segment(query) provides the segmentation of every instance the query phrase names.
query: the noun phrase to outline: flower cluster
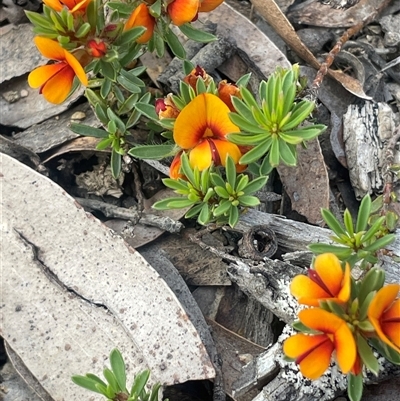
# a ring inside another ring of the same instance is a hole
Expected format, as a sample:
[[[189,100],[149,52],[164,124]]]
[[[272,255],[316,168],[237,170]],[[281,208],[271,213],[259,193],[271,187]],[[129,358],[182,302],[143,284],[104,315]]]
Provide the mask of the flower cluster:
[[[300,304],[310,306],[298,313],[299,321],[294,324],[295,328],[302,332],[289,338],[284,342],[283,349],[286,356],[298,364],[303,375],[308,378],[314,380],[320,377],[330,365],[333,353],[342,372],[348,375],[349,385],[348,390],[351,401],[360,400],[362,393],[363,372],[367,369],[377,375],[379,370],[379,363],[372,350],[371,345],[389,360],[400,365],[400,284],[391,284],[384,286],[385,275],[383,270],[373,268],[357,283],[350,274],[350,265],[345,262],[343,266],[338,257],[328,252],[316,257],[312,268],[308,270],[308,275],[299,275],[292,280],[290,291]]]
[[[76,125],[70,128],[78,134],[101,138],[98,148],[112,147],[111,164],[113,174],[116,178],[121,170],[121,158],[129,149],[126,137],[130,135],[128,130],[138,123],[141,115],[136,108],[136,103],[148,104],[151,98],[144,82],[138,77],[147,69],[140,66],[139,57],[146,51],[154,52],[161,57],[165,52],[165,43],[178,58],[185,58],[184,48],[171,28],[175,24],[188,38],[203,42],[215,40],[215,36],[192,27],[191,22],[197,19],[198,13],[212,11],[224,0],[134,0],[127,3],[120,1],[103,3],[103,0],[44,0],[43,14],[26,11],[27,15],[34,26],[35,43],[42,54],[52,61],[48,64],[37,68],[29,74],[28,81],[31,87],[38,88],[47,101],[56,104],[62,103],[81,85],[86,87],[85,95],[105,130]]]

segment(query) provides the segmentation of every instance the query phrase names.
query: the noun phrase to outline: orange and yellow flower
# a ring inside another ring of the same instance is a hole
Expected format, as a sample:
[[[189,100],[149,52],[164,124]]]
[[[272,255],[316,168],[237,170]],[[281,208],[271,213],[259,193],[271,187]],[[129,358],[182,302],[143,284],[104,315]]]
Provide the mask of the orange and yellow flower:
[[[169,94],[164,98],[156,99],[155,106],[155,110],[160,120],[164,118],[175,118],[179,115],[180,111],[176,106],[172,99],[173,94]]]
[[[147,6],[142,2],[132,13],[126,23],[125,22],[124,30],[128,30],[137,27],[141,26],[146,28],[146,31],[135,41],[140,44],[145,44],[150,40],[153,35],[154,30],[155,26],[155,18],[151,15]]]
[[[87,48],[88,52],[91,56],[96,58],[100,58],[104,57],[107,52],[107,46],[105,42],[98,39],[92,39],[87,42]]]
[[[224,0],[174,0],[167,6],[167,11],[174,25],[179,26],[192,21],[196,19],[198,12],[208,12],[213,10],[221,4]]]
[[[82,1],[76,0],[43,0],[43,3],[47,6],[56,11],[60,12],[63,8],[64,6],[67,7],[69,11],[73,14],[80,12],[85,12],[88,5],[91,1],[92,0],[80,0]]]
[[[197,93],[196,90],[197,81],[200,79],[204,81],[206,87],[213,81],[212,77],[209,76],[205,70],[205,69],[197,65],[190,73],[183,78],[183,82],[187,83],[189,85],[194,89],[195,93]]]
[[[42,37],[35,37],[34,41],[40,52],[47,58],[58,61],[56,63],[38,67],[29,74],[28,81],[29,85],[33,88],[40,88],[40,93],[51,103],[58,104],[63,102],[67,97],[71,90],[75,76],[77,76],[80,81],[83,85],[87,86],[88,80],[85,72],[82,66],[76,58],[70,53],[61,47],[58,42]]]
[[[380,339],[382,341],[395,350],[400,353],[400,299],[397,297],[400,290],[400,284],[389,284],[378,291],[370,304],[368,310],[368,317],[372,325],[374,326],[376,333]]]
[[[326,300],[332,300],[339,303],[344,303],[349,300],[351,288],[351,280],[350,267],[347,262],[343,272],[339,259],[334,254],[326,253],[316,257],[313,268],[308,270],[308,277],[304,275],[298,275],[293,279],[290,287],[292,295],[297,298],[300,304],[312,306],[319,306],[319,301]]]
[[[346,322],[337,316],[322,309],[318,308],[311,308],[299,312],[299,318],[302,323],[309,328],[322,333],[320,334],[311,335],[300,333],[288,338],[283,345],[283,351],[289,358],[293,358],[299,366],[302,374],[309,379],[314,380],[320,377],[329,366],[333,351],[336,351],[336,358],[339,366],[344,374],[349,373],[356,363],[357,351],[354,337]]]
[[[239,89],[237,85],[230,83],[227,82],[227,80],[224,80],[219,82],[218,87],[218,95],[223,102],[228,105],[230,111],[234,112],[236,111],[233,105],[231,98],[233,96],[237,97],[241,99],[240,89]]]
[[[208,93],[204,93],[197,96],[187,105],[182,109],[175,121],[173,133],[173,137],[175,142],[181,149],[189,152],[189,161],[192,167],[196,167],[201,171],[211,166],[211,164],[225,166],[226,158],[230,154],[236,165],[241,157],[241,152],[238,146],[226,140],[226,134],[240,131],[238,127],[230,121],[228,114],[230,110],[226,104],[215,95]],[[171,178],[176,178],[173,171],[179,171],[180,159],[177,154],[173,162],[174,168],[170,170]]]

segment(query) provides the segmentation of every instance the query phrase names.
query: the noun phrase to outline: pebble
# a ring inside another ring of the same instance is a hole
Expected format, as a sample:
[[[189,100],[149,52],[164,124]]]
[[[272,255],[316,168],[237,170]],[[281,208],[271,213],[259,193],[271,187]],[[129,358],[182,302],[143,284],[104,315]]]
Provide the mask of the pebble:
[[[77,111],[76,113],[75,111],[71,117],[71,120],[84,120],[86,118],[86,114],[85,113],[81,111]]]

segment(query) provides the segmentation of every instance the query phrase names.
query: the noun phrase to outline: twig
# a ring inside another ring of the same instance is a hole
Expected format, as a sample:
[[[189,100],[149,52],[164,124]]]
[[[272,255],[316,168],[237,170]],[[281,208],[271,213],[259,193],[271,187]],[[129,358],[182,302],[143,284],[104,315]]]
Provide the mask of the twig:
[[[117,218],[132,221],[133,224],[141,223],[142,224],[159,228],[162,230],[172,233],[177,233],[181,231],[184,226],[181,222],[173,220],[172,218],[165,216],[159,216],[147,213],[141,214],[135,209],[129,209],[109,204],[108,203],[96,200],[83,198],[75,198],[78,203],[82,205],[85,209],[90,211],[95,210],[102,212],[106,218]]]
[[[360,31],[363,27],[367,25],[375,19],[379,13],[383,11],[390,3],[393,0],[384,0],[375,11],[375,12],[369,15],[364,21],[360,22],[347,30],[345,32],[338,40],[335,45],[332,49],[328,54],[325,60],[321,65],[311,86],[311,91],[316,94],[324,78],[327,74],[329,69],[338,53],[341,51],[342,47],[349,39]]]

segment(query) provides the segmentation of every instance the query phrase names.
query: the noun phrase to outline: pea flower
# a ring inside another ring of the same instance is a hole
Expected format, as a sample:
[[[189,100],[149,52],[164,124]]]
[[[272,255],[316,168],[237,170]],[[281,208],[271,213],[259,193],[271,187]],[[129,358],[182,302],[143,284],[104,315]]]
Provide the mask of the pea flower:
[[[151,15],[147,6],[142,2],[132,13],[126,23],[125,22],[124,30],[128,30],[137,27],[142,26],[146,28],[146,31],[135,41],[140,44],[145,44],[150,40],[153,35],[155,24],[155,18]]]
[[[183,78],[183,82],[184,82],[191,86],[195,91],[196,93],[196,87],[198,79],[202,79],[207,87],[213,80],[207,73],[204,68],[201,67],[197,65],[190,73]]]
[[[374,326],[376,333],[380,339],[382,341],[395,350],[400,353],[400,299],[396,298],[400,290],[400,284],[389,284],[378,291],[370,304],[368,310],[368,317],[372,325]]]
[[[293,279],[290,287],[292,295],[297,298],[300,304],[312,306],[319,306],[319,301],[324,300],[332,300],[338,303],[344,303],[349,300],[351,287],[351,282],[350,265],[346,263],[344,272],[336,255],[330,253],[326,253],[315,257],[314,268],[308,270],[308,277],[304,275],[298,275]]]
[[[173,137],[175,142],[181,149],[189,152],[189,161],[192,167],[196,167],[201,171],[207,168],[213,163],[217,166],[220,165],[225,166],[226,157],[229,153],[236,165],[241,157],[241,151],[237,145],[227,141],[225,137],[229,133],[238,132],[239,128],[231,122],[228,115],[229,109],[227,105],[215,95],[208,93],[202,93],[194,98],[191,102],[184,107],[176,118],[173,131]],[[179,171],[179,162],[177,154],[173,162],[176,171]]]
[[[87,42],[87,47],[89,54],[93,57],[99,58],[104,57],[107,52],[107,47],[106,43],[98,39],[92,39]]]
[[[155,106],[155,110],[160,120],[164,118],[175,118],[179,115],[180,111],[176,106],[172,99],[173,94],[168,94],[166,98],[164,98],[156,99]]]
[[[52,9],[58,12],[62,10],[64,6],[68,8],[69,11],[73,14],[81,12],[85,12],[87,7],[91,0],[80,0],[82,1],[76,0],[43,0],[43,3]]]
[[[88,81],[85,71],[79,61],[70,53],[61,47],[58,42],[42,37],[35,37],[34,41],[40,52],[46,57],[56,61],[56,63],[38,67],[29,74],[28,79],[28,83],[32,88],[36,88],[40,87],[40,93],[51,103],[58,104],[63,102],[67,97],[71,90],[75,76],[77,76],[80,82],[87,87]]]
[[[294,358],[304,376],[312,380],[318,379],[325,371],[329,366],[333,351],[336,351],[336,358],[339,366],[344,374],[349,373],[356,363],[357,351],[354,337],[346,322],[337,316],[320,308],[312,308],[300,311],[298,315],[301,322],[310,329],[320,332],[322,334],[296,334],[288,338],[283,345],[283,352],[290,358]]]
[[[231,98],[231,96],[235,96],[239,98],[241,98],[240,90],[237,86],[237,85],[230,83],[227,82],[227,80],[224,80],[219,82],[218,87],[218,95],[220,99],[224,101],[225,105],[226,103],[230,110],[230,111],[234,112],[236,111],[233,105]]]
[[[192,21],[196,19],[198,12],[208,12],[213,10],[221,4],[224,0],[174,0],[168,4],[167,11],[174,25],[179,26]]]

